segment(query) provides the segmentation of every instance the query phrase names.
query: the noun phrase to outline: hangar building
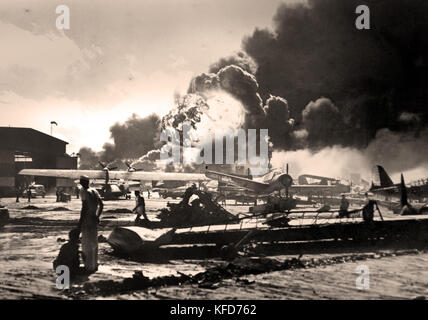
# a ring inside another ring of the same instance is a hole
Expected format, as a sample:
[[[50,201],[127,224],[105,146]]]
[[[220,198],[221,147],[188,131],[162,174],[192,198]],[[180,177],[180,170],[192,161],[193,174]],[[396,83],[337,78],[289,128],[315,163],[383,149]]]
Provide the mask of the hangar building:
[[[12,196],[16,194],[16,187],[24,187],[31,183],[31,177],[19,176],[18,173],[21,169],[77,169],[77,157],[71,157],[66,152],[66,145],[69,143],[31,128],[5,127],[0,127],[0,196]],[[43,177],[34,177],[35,182],[44,185],[47,191],[54,189],[56,187],[72,187],[74,182],[67,179],[59,179]]]

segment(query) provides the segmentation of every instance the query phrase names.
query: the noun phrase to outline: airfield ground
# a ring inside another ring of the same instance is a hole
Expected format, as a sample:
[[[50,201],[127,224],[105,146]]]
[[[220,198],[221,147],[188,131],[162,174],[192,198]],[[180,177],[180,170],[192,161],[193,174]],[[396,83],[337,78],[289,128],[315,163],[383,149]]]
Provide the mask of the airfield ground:
[[[408,299],[428,296],[428,250],[423,249],[415,250],[391,248],[372,248],[368,247],[326,254],[305,254],[301,259],[321,261],[336,257],[355,255],[369,255],[369,259],[322,265],[300,269],[269,272],[256,275],[252,274],[224,279],[209,287],[191,284],[156,287],[130,292],[118,292],[112,295],[107,295],[101,291],[96,294],[86,294],[84,288],[88,283],[96,285],[108,281],[118,283],[140,270],[148,278],[168,276],[193,275],[205,271],[207,268],[224,263],[219,259],[199,260],[176,260],[158,263],[144,263],[119,258],[111,254],[112,250],[106,242],[99,242],[99,270],[87,279],[83,279],[73,285],[74,292],[82,291],[82,295],[72,295],[81,299],[333,299]],[[0,299],[32,299],[36,298],[70,299],[71,297],[55,287],[56,275],[52,268],[52,263],[69,231],[78,222],[81,200],[73,199],[68,203],[56,203],[53,195],[45,198],[33,199],[30,204],[23,198],[19,204],[13,198],[2,198],[0,203],[8,207],[11,221],[0,230]],[[113,228],[119,225],[133,225],[134,214],[108,212],[117,209],[133,209],[134,200],[105,201],[105,210],[98,233],[107,238]],[[366,290],[356,289],[356,268],[363,264],[369,267],[370,275],[370,288]],[[149,218],[154,219],[161,208],[166,207],[167,201],[178,202],[178,200],[150,199],[145,201]],[[225,208],[235,214],[248,212],[248,207],[229,204]],[[280,261],[297,256],[277,255],[269,257]],[[29,205],[37,207],[32,209],[22,209]],[[383,211],[386,217],[393,215]]]

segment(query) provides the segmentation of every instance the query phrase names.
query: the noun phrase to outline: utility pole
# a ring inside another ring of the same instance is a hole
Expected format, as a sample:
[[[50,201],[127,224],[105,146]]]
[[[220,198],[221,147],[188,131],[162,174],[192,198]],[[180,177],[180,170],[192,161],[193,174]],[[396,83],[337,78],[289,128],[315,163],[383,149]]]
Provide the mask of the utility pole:
[[[51,126],[50,134],[52,137],[53,131],[53,127],[54,123],[57,127],[58,124],[54,121],[52,121],[50,122]]]

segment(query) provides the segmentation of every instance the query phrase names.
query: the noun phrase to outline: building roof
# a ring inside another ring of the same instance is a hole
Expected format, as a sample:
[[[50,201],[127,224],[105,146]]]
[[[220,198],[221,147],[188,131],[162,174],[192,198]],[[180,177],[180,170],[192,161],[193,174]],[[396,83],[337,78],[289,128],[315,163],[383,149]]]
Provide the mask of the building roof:
[[[11,132],[9,133],[14,134],[20,134],[24,133],[35,134],[41,136],[42,136],[47,139],[50,139],[58,141],[63,143],[68,144],[68,142],[47,134],[43,132],[36,130],[32,128],[22,127],[0,127],[0,134]]]
[[[13,127],[0,127],[0,149],[6,149],[20,151],[43,151],[47,153],[58,153],[63,149],[65,153],[65,148],[68,142],[62,140],[39,131],[31,128]]]

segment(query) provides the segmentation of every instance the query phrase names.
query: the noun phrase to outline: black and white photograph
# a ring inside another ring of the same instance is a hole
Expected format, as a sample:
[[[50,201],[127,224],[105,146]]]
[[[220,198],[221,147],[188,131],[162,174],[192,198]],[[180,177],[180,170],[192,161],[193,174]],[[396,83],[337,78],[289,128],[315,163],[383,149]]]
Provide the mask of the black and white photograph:
[[[257,303],[302,300],[426,300],[428,290],[428,1],[422,0],[0,0],[0,300],[169,300],[168,306],[158,307],[160,318],[208,318],[265,316]]]

